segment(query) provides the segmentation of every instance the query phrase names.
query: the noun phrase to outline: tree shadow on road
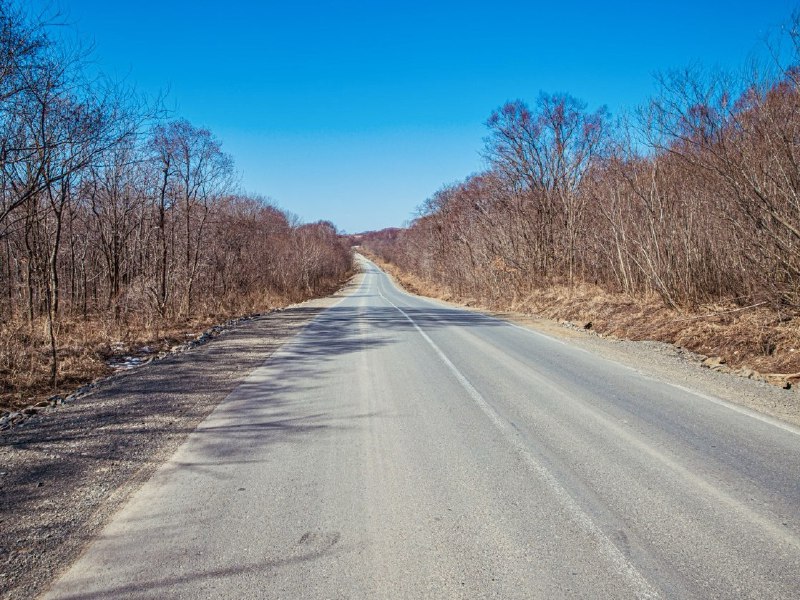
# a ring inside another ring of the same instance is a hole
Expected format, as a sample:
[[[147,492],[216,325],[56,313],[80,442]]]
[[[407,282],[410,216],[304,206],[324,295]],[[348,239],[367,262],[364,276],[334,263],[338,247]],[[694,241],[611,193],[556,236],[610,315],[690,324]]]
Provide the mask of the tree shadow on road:
[[[335,306],[328,309],[299,306],[246,321],[203,346],[112,377],[100,384],[94,393],[74,403],[38,414],[21,427],[0,434],[0,512],[4,516],[0,534],[0,562],[21,562],[37,579],[5,580],[4,585],[9,592],[16,590],[23,597],[34,596],[41,585],[42,565],[66,564],[125,498],[159,466],[227,395],[238,387],[238,394],[255,394],[273,410],[267,419],[254,413],[251,422],[202,432],[212,443],[230,437],[229,452],[216,455],[215,461],[237,462],[248,458],[236,445],[245,442],[258,445],[292,442],[349,425],[338,415],[319,413],[298,417],[293,407],[282,406],[290,393],[311,393],[324,383],[323,374],[335,358],[399,342],[396,333],[413,330],[413,324],[394,307]],[[494,327],[501,323],[483,315],[461,310],[431,307],[403,309],[423,329],[453,327]],[[286,347],[269,362],[273,376],[267,381],[249,381],[246,376],[262,365],[287,341]],[[56,507],[81,503],[80,515],[73,510],[59,511]],[[199,462],[185,468],[208,468]]]

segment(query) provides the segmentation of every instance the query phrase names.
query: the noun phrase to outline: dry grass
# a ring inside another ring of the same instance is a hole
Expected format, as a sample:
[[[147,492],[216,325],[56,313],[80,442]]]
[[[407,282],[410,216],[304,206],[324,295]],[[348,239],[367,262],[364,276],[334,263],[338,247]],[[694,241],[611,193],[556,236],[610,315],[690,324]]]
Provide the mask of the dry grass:
[[[51,359],[45,319],[41,318],[31,323],[22,318],[8,320],[0,324],[0,412],[18,410],[44,400],[54,395],[67,395],[82,385],[113,372],[107,363],[110,359],[133,355],[150,355],[168,351],[174,346],[194,338],[209,327],[243,315],[260,313],[306,299],[298,296],[277,296],[273,294],[262,294],[233,298],[228,301],[216,300],[197,307],[197,314],[191,318],[176,318],[164,320],[147,313],[129,313],[124,319],[115,321],[104,315],[97,315],[86,318],[63,316],[59,319],[57,333],[59,368],[57,387],[53,388],[50,379]],[[339,287],[342,282],[331,282],[321,290],[319,295],[326,295]]]
[[[56,394],[66,395],[81,385],[110,373],[112,369],[106,364],[109,359],[138,353],[146,346],[153,352],[169,350],[171,346],[185,341],[213,323],[213,316],[155,324],[132,318],[124,322],[114,322],[98,317],[85,319],[77,318],[65,318],[60,321],[57,334],[59,367],[57,387],[53,388],[50,381],[51,359],[44,318],[33,322],[14,320],[0,325],[1,344],[0,349],[0,410],[13,410],[30,405]]]
[[[696,312],[678,311],[668,308],[656,297],[635,299],[619,294],[612,294],[595,286],[581,285],[574,288],[558,287],[533,292],[525,301],[508,308],[522,312],[534,312],[549,318],[569,320],[584,326],[591,323],[591,328],[599,333],[632,340],[655,340],[674,344],[703,355],[723,357],[732,368],[746,367],[763,373],[794,374],[800,372],[800,318],[796,315],[780,315],[770,308],[763,306],[745,309],[732,304],[701,305]]]
[[[493,310],[506,310],[537,315],[560,321],[568,321],[602,334],[630,340],[652,340],[670,343],[707,356],[722,357],[731,368],[746,368],[765,374],[784,374],[794,381],[800,379],[800,314],[780,314],[766,305],[743,309],[731,303],[700,306],[696,312],[670,310],[658,297],[634,299],[626,295],[610,293],[594,285],[582,284],[574,287],[558,286],[532,291],[522,299],[504,304],[482,305],[470,298],[460,298],[438,285],[426,281],[374,256],[369,256],[410,291],[421,295],[470,304]]]

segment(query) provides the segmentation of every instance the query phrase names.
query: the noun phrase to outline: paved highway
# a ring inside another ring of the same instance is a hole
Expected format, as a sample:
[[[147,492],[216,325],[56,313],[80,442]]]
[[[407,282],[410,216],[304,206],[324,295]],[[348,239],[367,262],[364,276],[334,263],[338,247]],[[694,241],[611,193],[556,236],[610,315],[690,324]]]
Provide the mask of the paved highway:
[[[375,266],[366,262],[363,280],[353,293],[322,314],[236,389],[124,508],[50,592],[52,598],[696,598],[800,598],[800,430],[751,414],[537,333],[475,313],[405,294]]]

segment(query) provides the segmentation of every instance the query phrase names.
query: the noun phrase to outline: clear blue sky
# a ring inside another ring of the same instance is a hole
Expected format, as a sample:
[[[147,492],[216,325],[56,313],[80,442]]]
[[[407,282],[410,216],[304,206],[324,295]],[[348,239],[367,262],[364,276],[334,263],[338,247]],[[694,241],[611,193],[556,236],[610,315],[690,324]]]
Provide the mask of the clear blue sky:
[[[382,1],[274,2],[163,0],[110,1],[106,0],[28,0],[28,6],[60,7],[83,39],[95,43],[94,58],[100,69],[150,94],[169,89],[168,104],[180,116],[212,130],[235,160],[245,190],[273,198],[277,204],[306,220],[329,219],[348,232],[397,226],[413,216],[414,209],[443,184],[458,180],[484,167],[480,156],[485,121],[492,110],[507,100],[520,98],[534,102],[540,91],[567,92],[588,102],[591,108],[606,104],[613,115],[642,103],[654,90],[653,73],[694,64],[739,68],[760,45],[768,32],[788,19],[797,3],[785,1],[561,2]]]

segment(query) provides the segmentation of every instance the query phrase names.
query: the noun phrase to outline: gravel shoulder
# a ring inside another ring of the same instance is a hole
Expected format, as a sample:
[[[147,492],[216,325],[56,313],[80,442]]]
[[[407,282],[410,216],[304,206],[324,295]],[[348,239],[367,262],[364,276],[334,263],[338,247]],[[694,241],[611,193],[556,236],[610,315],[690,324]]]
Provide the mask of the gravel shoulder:
[[[674,345],[655,341],[633,341],[600,335],[570,324],[559,323],[553,320],[519,313],[478,311],[569,343],[594,353],[604,358],[627,365],[652,378],[673,384],[681,385],[693,390],[800,427],[800,394],[797,387],[786,389],[761,381],[740,376],[734,373],[705,368],[702,363],[705,357]],[[445,302],[450,305],[472,310],[476,309]]]
[[[250,373],[322,311],[336,302],[361,281],[358,276],[335,296],[311,301],[235,325],[208,343],[104,380],[90,395],[56,408],[44,408],[13,429],[0,433],[0,598],[33,598],[48,588],[49,583],[72,563],[102,526],[180,445],[191,431]],[[613,339],[530,315],[503,312],[490,314],[630,366],[651,377],[684,386],[795,425],[800,425],[800,394],[761,382],[701,367],[702,357],[668,344]]]
[[[706,357],[674,345],[656,341],[635,341],[606,336],[570,323],[560,322],[544,317],[510,311],[490,311],[440,299],[427,298],[443,305],[482,313],[569,343],[594,353],[604,358],[629,366],[650,377],[667,383],[681,385],[695,391],[796,426],[800,426],[800,385],[787,389],[756,379],[741,376],[722,365],[707,369],[703,364]],[[391,273],[386,272],[399,287],[405,289],[401,281]]]
[[[180,446],[186,437],[252,370],[262,365],[274,352],[324,310],[338,301],[360,282],[360,274],[333,296],[313,300],[233,325],[206,344],[100,381],[91,394],[57,407],[41,409],[15,428],[0,433],[0,598],[34,598],[79,556],[85,546],[136,489]]]

